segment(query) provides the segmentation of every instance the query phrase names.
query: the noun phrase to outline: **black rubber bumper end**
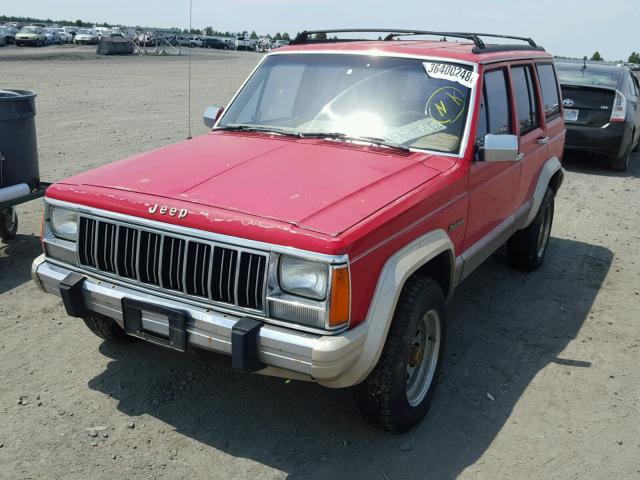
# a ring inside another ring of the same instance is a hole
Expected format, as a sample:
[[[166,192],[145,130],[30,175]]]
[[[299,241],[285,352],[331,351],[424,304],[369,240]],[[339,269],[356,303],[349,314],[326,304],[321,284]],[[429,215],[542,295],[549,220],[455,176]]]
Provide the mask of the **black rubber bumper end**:
[[[77,273],[70,273],[60,282],[60,292],[67,314],[72,317],[82,317],[86,315],[87,311],[82,292],[83,282],[85,281],[85,277]]]
[[[258,360],[258,337],[259,331],[263,324],[253,319],[243,318],[236,323],[232,330],[232,368],[250,372],[254,372],[262,369],[266,366]]]

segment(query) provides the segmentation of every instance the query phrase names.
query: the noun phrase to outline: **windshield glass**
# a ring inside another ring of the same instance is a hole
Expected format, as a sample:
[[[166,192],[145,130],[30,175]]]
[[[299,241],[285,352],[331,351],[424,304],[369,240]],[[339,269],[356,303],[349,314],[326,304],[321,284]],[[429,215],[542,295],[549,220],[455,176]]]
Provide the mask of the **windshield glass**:
[[[570,65],[556,64],[560,84],[588,86],[599,86],[611,88],[616,88],[620,75],[620,71],[616,69],[603,69],[596,67],[590,67],[588,64],[586,69],[581,65]]]
[[[37,33],[37,28],[33,27],[23,27],[21,30],[22,33]]]
[[[414,59],[335,54],[293,54],[269,56],[247,83],[221,120],[218,127],[250,126],[288,134],[340,134],[353,138],[368,137],[407,147],[455,153],[459,151],[465,127],[470,93],[477,76],[468,66],[440,63],[429,63]]]

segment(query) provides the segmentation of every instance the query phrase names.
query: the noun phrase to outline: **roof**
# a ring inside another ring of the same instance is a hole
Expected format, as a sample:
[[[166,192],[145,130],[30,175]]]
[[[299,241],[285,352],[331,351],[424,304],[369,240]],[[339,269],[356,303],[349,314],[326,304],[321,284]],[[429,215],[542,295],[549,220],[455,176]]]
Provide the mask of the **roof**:
[[[376,40],[364,40],[362,41],[312,43],[288,46],[280,48],[277,53],[296,52],[327,52],[381,55],[431,57],[442,57],[472,63],[490,63],[518,58],[553,58],[550,54],[543,51],[531,49],[504,50],[499,52],[491,51],[474,53],[475,44],[471,42],[464,42],[409,40],[384,41]]]

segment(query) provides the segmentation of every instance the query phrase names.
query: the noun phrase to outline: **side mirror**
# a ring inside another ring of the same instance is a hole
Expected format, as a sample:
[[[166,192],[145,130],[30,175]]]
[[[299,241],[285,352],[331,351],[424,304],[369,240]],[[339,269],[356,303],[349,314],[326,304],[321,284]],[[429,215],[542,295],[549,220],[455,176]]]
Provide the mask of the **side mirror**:
[[[205,126],[209,128],[213,128],[213,127],[224,111],[224,107],[218,106],[208,106],[203,115],[203,119]]]
[[[487,134],[484,138],[484,144],[480,150],[482,160],[486,162],[514,162],[521,159],[519,152],[519,141],[517,135],[503,134],[499,135],[491,134]]]

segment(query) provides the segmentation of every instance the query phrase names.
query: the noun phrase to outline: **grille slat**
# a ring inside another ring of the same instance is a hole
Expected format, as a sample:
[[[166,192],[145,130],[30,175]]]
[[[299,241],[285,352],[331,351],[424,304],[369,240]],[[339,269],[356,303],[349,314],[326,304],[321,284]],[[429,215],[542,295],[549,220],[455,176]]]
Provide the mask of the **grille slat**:
[[[118,239],[118,243],[116,248],[117,252],[116,273],[120,276],[131,279],[137,280],[137,268],[138,246],[138,230],[133,228],[120,225],[118,229],[119,234]],[[98,269],[102,270],[98,264]],[[101,224],[106,222],[100,222]]]
[[[236,298],[231,287],[235,282],[236,274],[236,268],[238,252],[228,248],[217,246],[214,248],[213,259],[212,284],[211,286],[212,298],[215,301],[232,304],[236,304]]]
[[[242,252],[240,262],[238,279],[239,285],[243,286],[242,293],[239,297],[238,302],[239,306],[259,310],[263,309],[262,302],[264,291],[263,281],[266,263],[266,259],[264,256],[247,252]]]
[[[252,310],[264,311],[264,283],[266,274],[267,254],[255,253],[202,241],[178,237],[96,218],[80,216],[78,247],[78,260],[81,265],[106,273],[166,290],[177,291],[187,295]]]

